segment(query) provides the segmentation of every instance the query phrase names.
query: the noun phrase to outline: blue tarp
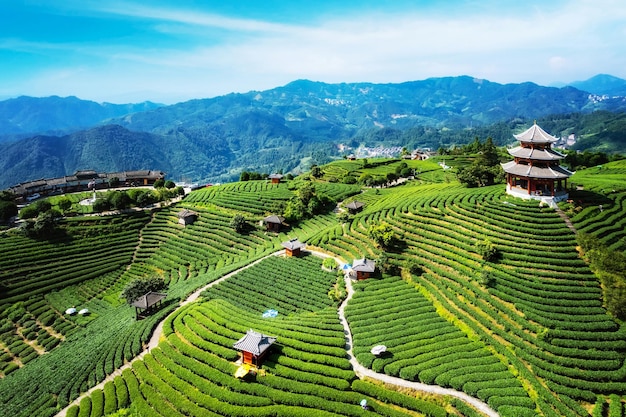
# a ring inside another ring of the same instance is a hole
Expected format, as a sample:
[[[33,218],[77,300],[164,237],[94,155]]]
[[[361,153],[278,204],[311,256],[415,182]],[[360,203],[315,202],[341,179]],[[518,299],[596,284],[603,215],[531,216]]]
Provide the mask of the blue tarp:
[[[262,315],[263,318],[273,318],[277,316],[278,315],[278,311],[273,309],[267,309]]]

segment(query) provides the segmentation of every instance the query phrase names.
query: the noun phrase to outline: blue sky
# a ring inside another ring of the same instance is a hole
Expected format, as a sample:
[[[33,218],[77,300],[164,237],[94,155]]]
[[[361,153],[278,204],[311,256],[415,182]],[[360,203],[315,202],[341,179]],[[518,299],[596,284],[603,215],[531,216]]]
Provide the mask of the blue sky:
[[[392,0],[323,0],[311,1],[245,0],[196,1],[190,0],[113,1],[103,0],[0,0],[0,98],[55,95],[118,103],[149,100],[166,103],[276,87],[297,79],[308,79],[327,82],[399,82],[444,76],[469,75],[501,83],[532,81],[542,85],[583,80],[600,73],[626,78],[626,7],[623,0],[529,0],[525,1],[467,0],[424,1]]]

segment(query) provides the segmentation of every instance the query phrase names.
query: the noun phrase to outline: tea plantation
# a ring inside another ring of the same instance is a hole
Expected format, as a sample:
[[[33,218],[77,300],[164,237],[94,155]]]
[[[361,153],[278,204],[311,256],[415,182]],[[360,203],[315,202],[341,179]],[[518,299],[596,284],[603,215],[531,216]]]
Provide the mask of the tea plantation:
[[[420,393],[357,377],[348,360],[344,330],[336,311],[346,292],[341,273],[323,271],[320,258],[311,255],[295,258],[268,256],[281,249],[281,242],[297,237],[311,248],[349,262],[364,257],[376,260],[380,275],[352,283],[354,294],[344,310],[353,339],[353,354],[361,364],[381,374],[451,388],[484,401],[501,416],[623,416],[626,397],[626,331],[622,322],[607,312],[599,280],[577,250],[577,237],[554,209],[506,196],[503,184],[467,190],[430,161],[411,162],[417,178],[391,188],[367,188],[333,181],[343,176],[384,175],[399,165],[392,161],[366,168],[358,161],[341,161],[324,167],[322,178],[274,184],[264,181],[247,181],[196,190],[169,207],[111,216],[87,216],[62,219],[55,234],[45,239],[31,239],[11,230],[0,233],[0,416],[52,416],[64,409],[68,416],[140,415],[147,416],[329,416],[333,415],[434,416],[480,416],[479,412],[459,400]],[[569,202],[561,206],[577,231],[595,236],[615,253],[626,254],[625,209],[626,163],[616,162],[576,172]],[[365,204],[363,212],[348,216],[330,212],[305,218],[278,233],[266,232],[261,220],[298,196],[298,186],[305,181],[341,204],[357,199]],[[136,277],[162,276],[169,286],[162,309],[140,321],[119,294]],[[232,345],[250,329],[277,337],[277,343],[254,379],[235,379],[237,352]],[[163,332],[157,347],[66,410],[73,400],[135,358],[146,346],[156,326],[163,321]],[[266,258],[205,290],[198,300],[179,308],[179,303],[196,290],[261,258]],[[395,238],[384,248],[370,236],[371,226],[389,224]],[[183,208],[195,211],[199,219],[186,227],[178,223],[178,214]],[[249,226],[240,234],[230,224],[236,214],[243,215]],[[374,356],[369,350],[380,343],[387,347],[386,355]],[[90,310],[87,316],[64,314],[69,307]],[[495,254],[485,259],[483,245],[491,246]],[[279,311],[277,317],[263,318],[267,309]],[[365,398],[368,411],[358,404]]]

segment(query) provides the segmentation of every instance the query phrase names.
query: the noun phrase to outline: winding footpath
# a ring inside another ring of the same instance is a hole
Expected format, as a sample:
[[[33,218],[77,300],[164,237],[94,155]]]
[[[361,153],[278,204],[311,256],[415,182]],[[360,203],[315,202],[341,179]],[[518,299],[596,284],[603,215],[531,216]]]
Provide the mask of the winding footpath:
[[[347,295],[337,311],[346,336],[346,349],[349,360],[356,375],[361,379],[366,378],[378,380],[384,383],[432,394],[455,397],[465,402],[475,408],[488,417],[499,417],[499,415],[485,403],[462,392],[454,390],[407,380],[376,372],[361,365],[354,356],[352,351],[353,341],[350,327],[345,317],[345,308],[354,293],[351,280],[346,275],[345,280]],[[78,405],[83,398],[88,396],[97,389],[103,389],[106,382],[111,381],[117,376],[122,374],[123,370],[130,368],[135,361],[142,360],[144,356],[157,346],[161,338],[166,317],[156,327],[149,342],[143,351],[131,361],[125,364],[109,375],[101,382],[88,390],[77,398],[65,408],[58,413],[55,417],[66,417],[68,409],[73,405]],[[283,255],[286,250],[281,250],[257,260],[216,280],[197,290],[184,300],[172,314],[176,313],[182,307],[197,300],[203,291],[260,262],[269,257]],[[340,259],[325,253],[307,249],[306,252],[321,258],[334,258],[339,265],[343,263]]]

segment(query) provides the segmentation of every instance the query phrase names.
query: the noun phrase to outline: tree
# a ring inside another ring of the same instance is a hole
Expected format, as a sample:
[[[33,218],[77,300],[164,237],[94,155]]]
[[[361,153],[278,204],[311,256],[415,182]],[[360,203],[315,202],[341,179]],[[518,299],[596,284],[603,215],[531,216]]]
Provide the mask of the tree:
[[[35,236],[39,237],[43,237],[50,234],[54,232],[56,228],[56,218],[55,213],[52,209],[47,211],[39,214],[34,222],[32,231]]]
[[[155,189],[156,188],[161,188],[165,186],[165,180],[160,178],[156,180],[153,185]]]
[[[495,261],[498,257],[498,251],[495,245],[489,240],[485,239],[484,241],[476,243],[476,247],[478,252],[481,256],[483,260],[490,262]]]
[[[120,183],[120,179],[117,177],[113,177],[109,179],[109,187],[111,188],[115,188],[119,187]]]
[[[92,205],[92,209],[96,212],[101,212],[109,210],[111,206],[109,202],[106,198],[97,198],[95,202]]]
[[[176,185],[173,180],[168,180],[164,182],[164,187],[168,189],[172,189],[176,187]]]
[[[367,232],[369,237],[373,239],[379,247],[384,248],[389,248],[395,239],[395,234],[393,228],[388,223],[382,222],[370,225]]]
[[[150,191],[143,191],[145,192],[138,193],[135,200],[137,205],[141,207],[145,207],[156,202],[157,200],[156,196]]]
[[[128,304],[130,304],[147,293],[152,291],[154,292],[162,290],[167,287],[163,278],[156,276],[158,277],[148,277],[136,279],[127,284],[121,294],[121,298],[125,298]]]
[[[249,181],[250,179],[250,173],[246,171],[242,171],[240,175],[240,177],[239,181]]]
[[[108,198],[109,203],[112,207],[118,210],[122,210],[128,208],[132,201],[130,197],[126,192],[122,191],[112,191]]]
[[[4,223],[8,221],[12,217],[18,215],[18,209],[17,205],[14,201],[10,201],[0,200],[0,222]]]
[[[240,214],[235,214],[232,219],[230,223],[230,227],[238,233],[242,233],[246,228],[247,224],[246,220],[244,216]]]
[[[346,175],[343,179],[343,183],[346,184],[355,184],[357,183],[357,179],[354,176],[350,175]]]
[[[62,212],[65,213],[72,208],[72,203],[70,199],[66,197],[62,197],[57,201],[57,205]]]
[[[316,165],[313,165],[311,168],[311,175],[316,178],[320,178],[322,175],[322,171],[320,167]]]

